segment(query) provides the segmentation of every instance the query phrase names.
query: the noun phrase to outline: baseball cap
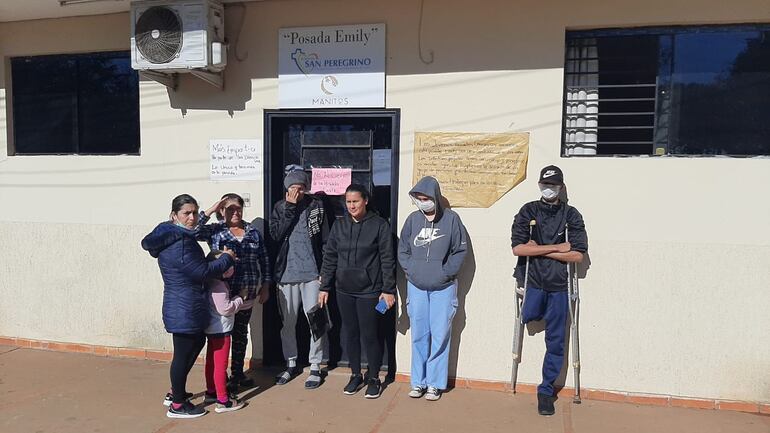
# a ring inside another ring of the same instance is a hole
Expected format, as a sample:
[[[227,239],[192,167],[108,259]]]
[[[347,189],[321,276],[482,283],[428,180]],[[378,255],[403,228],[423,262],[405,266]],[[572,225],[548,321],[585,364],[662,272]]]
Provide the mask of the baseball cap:
[[[554,165],[550,165],[545,167],[541,170],[539,179],[539,183],[550,184],[556,184],[558,185],[563,184],[563,174],[560,168]]]

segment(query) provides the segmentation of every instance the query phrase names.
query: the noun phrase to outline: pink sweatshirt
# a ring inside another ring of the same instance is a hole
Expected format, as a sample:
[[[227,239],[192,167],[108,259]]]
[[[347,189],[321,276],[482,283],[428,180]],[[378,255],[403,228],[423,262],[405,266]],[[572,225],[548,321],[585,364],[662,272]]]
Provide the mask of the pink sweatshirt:
[[[245,301],[239,296],[230,299],[228,285],[224,282],[220,280],[212,280],[209,284],[209,290],[210,318],[209,325],[205,331],[206,334],[214,334],[227,333],[232,331],[234,322],[234,314],[241,310],[251,308],[253,304],[253,300]]]

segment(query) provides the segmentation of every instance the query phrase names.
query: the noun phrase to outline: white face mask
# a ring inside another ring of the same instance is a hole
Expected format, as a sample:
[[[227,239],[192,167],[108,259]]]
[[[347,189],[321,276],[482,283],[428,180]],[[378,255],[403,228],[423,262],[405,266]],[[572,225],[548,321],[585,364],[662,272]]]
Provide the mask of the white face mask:
[[[547,201],[552,201],[556,199],[559,195],[561,190],[561,185],[540,184],[539,187],[543,198]]]
[[[418,200],[413,197],[412,199],[414,203],[418,208],[420,210],[427,213],[430,212],[434,211],[435,207],[435,202],[432,200],[428,200],[424,201]]]

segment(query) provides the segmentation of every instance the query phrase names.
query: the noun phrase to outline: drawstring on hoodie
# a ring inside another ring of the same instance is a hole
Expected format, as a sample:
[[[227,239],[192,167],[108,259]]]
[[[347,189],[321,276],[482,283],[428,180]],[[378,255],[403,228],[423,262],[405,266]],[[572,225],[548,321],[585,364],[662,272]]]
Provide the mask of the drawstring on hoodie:
[[[363,231],[363,224],[365,223],[365,219],[358,222],[362,225],[360,226],[355,240],[354,247],[355,251],[354,252],[354,259],[353,264],[357,266],[357,249],[362,229]],[[354,219],[350,227],[349,237],[352,241],[353,235],[353,228],[356,223]],[[351,250],[349,247],[347,254],[347,262],[350,263],[350,256]]]
[[[428,248],[426,258],[426,262],[429,262],[431,243],[432,245],[432,238],[434,231],[434,225],[435,221],[431,221],[431,231],[429,236],[431,237],[429,242],[428,243]],[[422,213],[425,219],[424,218],[423,233],[427,227],[428,217],[427,219],[427,214],[421,209],[420,209],[418,205],[418,210]],[[430,197],[434,200],[436,199],[434,198]],[[415,200],[413,196],[412,198],[414,200]]]

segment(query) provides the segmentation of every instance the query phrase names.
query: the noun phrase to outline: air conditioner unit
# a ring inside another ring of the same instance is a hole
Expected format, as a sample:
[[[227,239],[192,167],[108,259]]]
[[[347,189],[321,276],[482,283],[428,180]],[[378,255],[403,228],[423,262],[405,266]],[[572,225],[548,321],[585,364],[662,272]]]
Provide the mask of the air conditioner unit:
[[[131,2],[131,56],[133,69],[144,71],[158,71],[164,73],[187,72],[221,72],[226,65],[227,56],[224,35],[224,8],[220,2],[212,0],[147,0]]]

